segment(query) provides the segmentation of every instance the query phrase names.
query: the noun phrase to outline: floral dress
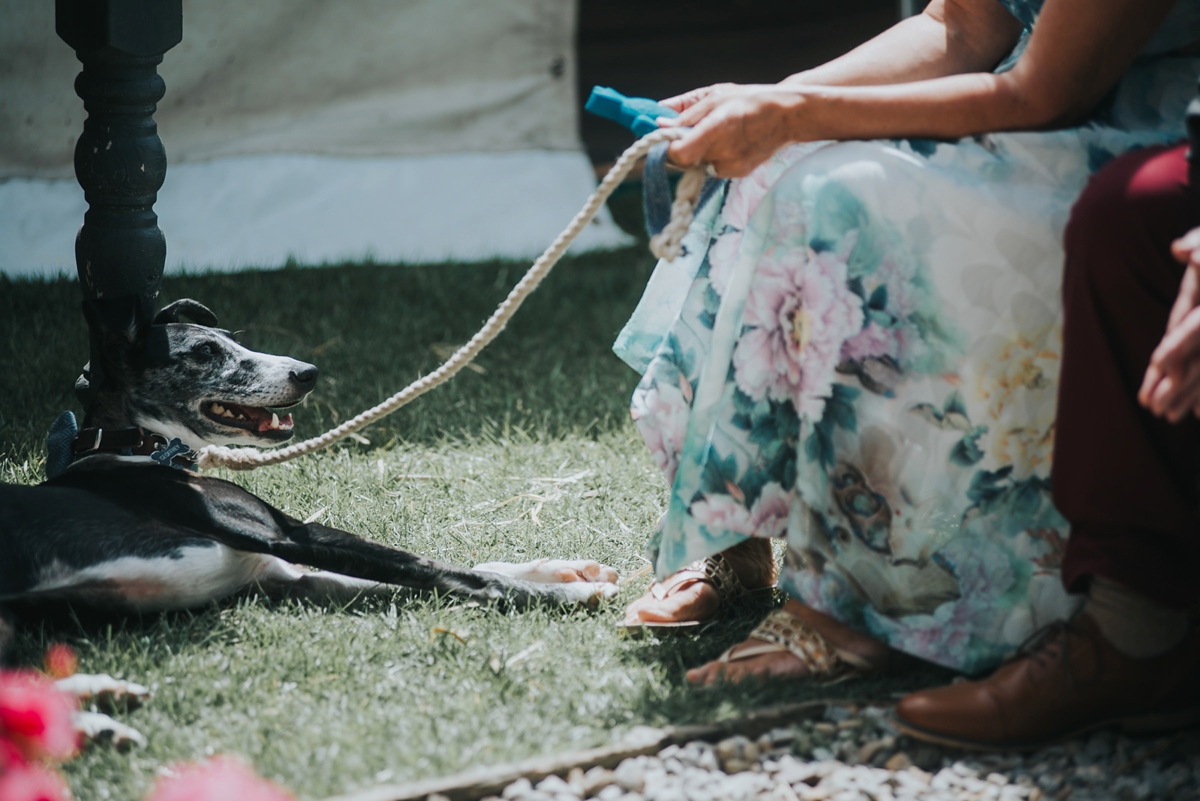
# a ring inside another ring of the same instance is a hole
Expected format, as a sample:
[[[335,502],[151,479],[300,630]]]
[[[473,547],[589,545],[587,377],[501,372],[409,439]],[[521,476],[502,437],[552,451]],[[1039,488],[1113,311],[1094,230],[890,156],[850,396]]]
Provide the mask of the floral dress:
[[[732,181],[700,209],[685,241],[686,255],[658,267],[614,350],[643,375],[631,401],[632,417],[671,487],[668,510],[649,546],[659,578],[753,536],[787,538],[788,551],[780,583],[792,596],[907,653],[973,674],[993,668],[1039,626],[1070,613],[1077,602],[1062,588],[1058,569],[1069,527],[1052,503],[1049,484],[1061,344],[1062,235],[1072,204],[1091,174],[1117,153],[1181,139],[1184,108],[1194,93],[1200,60],[1144,57],[1125,75],[1100,119],[1083,127],[1052,132],[985,135],[950,143],[921,140],[798,144],[784,149],[744,179]],[[1180,2],[1147,54],[1200,40],[1200,2]],[[1038,5],[1004,3],[1026,26],[1035,23]]]

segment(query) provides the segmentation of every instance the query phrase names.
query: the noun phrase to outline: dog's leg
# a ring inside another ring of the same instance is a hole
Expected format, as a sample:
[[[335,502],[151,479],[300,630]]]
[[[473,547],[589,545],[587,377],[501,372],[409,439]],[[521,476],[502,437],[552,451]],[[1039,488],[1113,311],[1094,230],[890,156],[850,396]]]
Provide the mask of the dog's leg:
[[[492,573],[478,572],[440,562],[379,544],[340,530],[314,523],[304,524],[268,506],[274,514],[278,528],[266,551],[291,563],[309,565],[326,571],[367,581],[441,592],[483,602],[506,602],[522,609],[536,603],[578,604],[591,603],[616,594],[616,585],[586,582],[575,582],[564,584],[538,584]]]
[[[535,603],[567,604],[590,603],[615,594],[615,585],[578,582],[563,584],[539,584],[455,566],[389,547],[318,523],[302,523],[231,482],[151,467],[154,492],[147,492],[145,480],[139,485],[122,479],[119,469],[104,471],[106,496],[123,506],[138,509],[142,516],[167,521],[204,535],[239,552],[271,555],[296,565],[304,565],[366,581],[446,593],[482,602],[501,601],[523,608]]]
[[[473,567],[472,571],[492,573],[535,583],[554,583],[583,582],[616,584],[619,578],[615,569],[593,560],[567,560],[544,558],[522,563],[494,562],[478,564]]]
[[[125,748],[135,744],[142,747],[148,745],[145,736],[135,729],[112,718],[108,715],[99,712],[76,710],[72,715],[72,724],[76,733],[89,741],[106,741],[119,748]]]
[[[382,594],[394,594],[396,587],[376,581],[355,578],[323,570],[310,570],[295,566],[277,558],[268,558],[269,562],[256,579],[259,590],[271,598],[302,598],[315,601],[327,601],[337,603],[347,603],[366,596]]]
[[[106,714],[96,711],[95,707],[110,708],[122,703],[128,708],[139,706],[141,702],[150,696],[149,689],[139,684],[116,679],[106,674],[75,674],[69,677],[56,681],[55,686],[61,691],[75,698],[81,708],[72,712],[72,724],[77,734],[89,741],[106,741],[119,748],[135,745],[144,747],[147,743],[146,738],[137,730],[112,718]],[[88,704],[92,705],[92,710],[82,709]]]
[[[58,689],[74,697],[82,703],[91,702],[107,707],[120,703],[137,706],[150,696],[150,690],[145,686],[132,682],[116,679],[106,674],[76,674],[54,682]]]
[[[272,548],[272,553],[291,561],[366,580],[446,593],[483,602],[501,601],[514,604],[519,609],[540,602],[572,604],[591,601],[598,596],[591,584],[537,584],[493,573],[473,571],[384,546],[341,531],[310,523],[304,529],[302,539],[296,536],[301,532],[291,531],[289,540]]]

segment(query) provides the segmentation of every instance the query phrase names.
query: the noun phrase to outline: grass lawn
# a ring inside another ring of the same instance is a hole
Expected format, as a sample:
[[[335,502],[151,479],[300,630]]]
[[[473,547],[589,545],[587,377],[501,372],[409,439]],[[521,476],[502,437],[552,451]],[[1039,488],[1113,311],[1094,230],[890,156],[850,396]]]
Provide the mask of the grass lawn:
[[[108,673],[152,686],[155,697],[141,710],[117,715],[147,735],[149,747],[127,753],[94,746],[64,768],[78,798],[138,799],[164,766],[214,753],[234,752],[306,800],[380,783],[428,777],[476,766],[607,742],[633,725],[696,722],[776,703],[823,695],[877,697],[944,677],[933,669],[823,689],[799,683],[694,689],[683,680],[684,669],[714,657],[752,628],[757,611],[747,611],[694,638],[623,640],[615,631],[622,607],[650,582],[644,574],[629,583],[615,602],[597,611],[547,610],[508,614],[400,592],[390,601],[365,601],[343,608],[242,598],[199,610],[93,627],[26,628],[17,636],[16,661],[35,665],[50,641],[67,641],[79,651],[81,671]],[[635,304],[654,264],[643,248],[567,259],[525,306],[478,366],[365,432],[371,444],[350,441],[286,465],[228,476],[299,518],[322,511],[321,521],[383,542],[457,563],[555,556],[596,558],[632,575],[645,565],[639,554],[666,500],[666,486],[628,418],[627,401],[638,377],[611,353],[610,344]],[[191,296],[210,306],[247,346],[316,362],[322,371],[317,391],[296,416],[298,437],[309,437],[375,403],[440,362],[447,346],[464,342],[523,273],[526,264],[496,263],[434,266],[360,265],[167,278],[164,301]],[[0,480],[22,484],[42,480],[44,432],[61,409],[80,411],[70,389],[87,355],[78,288],[72,281],[20,282],[0,279]]]

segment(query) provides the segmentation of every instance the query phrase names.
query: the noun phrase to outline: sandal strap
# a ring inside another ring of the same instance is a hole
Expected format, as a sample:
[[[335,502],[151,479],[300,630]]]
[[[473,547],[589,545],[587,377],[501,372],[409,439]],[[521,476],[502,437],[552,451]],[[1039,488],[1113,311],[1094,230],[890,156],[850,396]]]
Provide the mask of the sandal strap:
[[[722,603],[738,600],[749,592],[722,554],[717,554],[687,565],[672,576],[676,580],[668,586],[656,581],[652,583],[649,591],[657,600],[662,600],[696,582],[705,582],[710,584],[716,591]]]
[[[700,571],[713,586],[722,602],[737,600],[746,595],[748,591],[723,554],[719,553],[690,564],[686,569]]]
[[[839,675],[854,667],[844,660],[821,634],[803,621],[781,608],[773,610],[748,636],[772,644],[793,654],[808,668],[812,676],[823,678]],[[742,657],[741,652],[733,658]]]

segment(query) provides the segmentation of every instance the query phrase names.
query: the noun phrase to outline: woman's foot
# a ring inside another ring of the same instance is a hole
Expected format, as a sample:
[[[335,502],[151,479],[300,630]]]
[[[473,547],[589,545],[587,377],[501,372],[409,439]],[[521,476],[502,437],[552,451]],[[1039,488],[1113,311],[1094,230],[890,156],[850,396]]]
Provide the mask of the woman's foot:
[[[854,672],[866,673],[886,667],[890,652],[890,647],[842,624],[833,618],[795,600],[789,600],[782,609],[774,612],[775,622],[768,620],[744,642],[729,650],[719,659],[687,672],[688,682],[708,685],[721,681],[737,683],[747,678],[799,678],[832,679]],[[764,630],[764,636],[754,636]]]
[[[654,582],[645,594],[627,607],[623,626],[633,628],[649,625],[701,623],[714,617],[723,601],[728,601],[743,591],[769,588],[775,583],[776,569],[770,543],[764,539],[749,539],[712,558],[717,564],[690,566],[659,582]]]

